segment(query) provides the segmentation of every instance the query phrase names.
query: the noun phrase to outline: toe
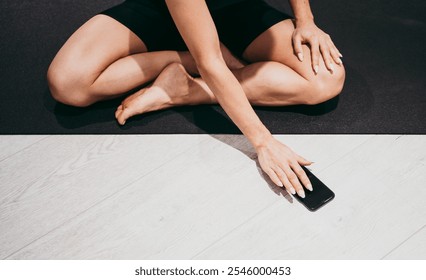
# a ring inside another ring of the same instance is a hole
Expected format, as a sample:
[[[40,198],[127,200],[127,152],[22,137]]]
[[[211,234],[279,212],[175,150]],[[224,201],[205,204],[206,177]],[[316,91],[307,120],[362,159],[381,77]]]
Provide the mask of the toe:
[[[135,110],[134,106],[129,106],[123,105],[121,109],[117,111],[117,118],[118,122],[122,125],[124,125],[129,118],[138,114],[138,112],[139,111]]]
[[[117,121],[120,123],[118,124],[124,125],[129,118],[137,114],[137,103],[140,93],[136,93],[132,95],[123,100],[120,106],[118,106],[116,113],[115,113]]]
[[[123,106],[119,106],[115,112],[115,117],[117,120],[118,121],[120,115],[121,115],[122,110],[121,107]]]
[[[115,113],[115,116],[117,120],[120,125],[124,125],[126,121],[130,116],[129,114],[129,110],[128,106],[122,104],[125,104],[125,101],[123,101],[123,103],[119,106],[118,107]]]
[[[118,122],[120,125],[124,125],[127,119],[125,116],[125,110],[121,110],[116,112],[116,118]]]

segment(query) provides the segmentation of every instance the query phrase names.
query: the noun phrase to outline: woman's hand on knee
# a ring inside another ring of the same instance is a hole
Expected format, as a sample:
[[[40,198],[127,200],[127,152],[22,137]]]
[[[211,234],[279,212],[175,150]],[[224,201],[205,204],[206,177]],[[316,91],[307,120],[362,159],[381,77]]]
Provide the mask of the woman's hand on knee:
[[[341,59],[342,55],[333,42],[330,36],[315,25],[316,24],[312,21],[300,23],[296,22],[296,26],[292,38],[294,51],[300,61],[303,61],[304,58],[303,53],[302,44],[308,44],[310,48],[311,52],[311,59],[312,67],[313,71],[317,74],[319,69],[319,60],[321,55],[326,66],[329,71],[333,72],[334,69],[333,64],[334,63],[341,65],[342,63]]]
[[[312,186],[306,174],[301,167],[312,164],[313,163],[298,155],[288,147],[271,136],[263,145],[255,148],[258,155],[259,164],[263,170],[277,186],[285,187],[288,192],[294,194],[297,192],[299,196],[303,197],[305,196],[304,187],[312,191]]]

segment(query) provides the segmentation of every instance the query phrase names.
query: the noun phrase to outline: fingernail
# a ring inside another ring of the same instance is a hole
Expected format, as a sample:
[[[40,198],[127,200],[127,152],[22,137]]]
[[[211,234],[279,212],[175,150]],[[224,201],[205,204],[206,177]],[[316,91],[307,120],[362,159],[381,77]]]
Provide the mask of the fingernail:
[[[338,62],[341,66],[343,63],[343,62],[339,57]]]
[[[292,193],[293,195],[297,193],[296,192],[294,188],[290,188],[291,195]]]
[[[344,56],[340,53],[339,52],[339,57],[342,58]]]
[[[318,73],[319,68],[318,65],[315,65],[314,67],[314,71],[317,75]]]
[[[303,190],[299,190],[301,191],[298,191],[298,195],[303,198],[305,198],[305,192]]]
[[[312,184],[308,184],[306,187],[308,190],[313,191],[313,189]]]
[[[279,187],[283,187],[283,183],[281,182],[279,182],[278,185]]]
[[[334,72],[334,66],[331,62],[330,64],[330,68],[331,72]]]
[[[303,53],[298,53],[297,55],[299,60],[302,62],[304,58],[303,55]]]

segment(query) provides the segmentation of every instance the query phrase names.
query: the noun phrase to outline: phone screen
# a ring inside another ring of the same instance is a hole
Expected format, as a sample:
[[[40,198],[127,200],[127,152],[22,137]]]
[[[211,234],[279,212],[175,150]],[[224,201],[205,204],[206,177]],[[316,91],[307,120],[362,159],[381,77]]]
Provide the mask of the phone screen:
[[[303,204],[307,209],[311,211],[315,211],[324,205],[332,200],[335,196],[334,192],[332,191],[314,175],[305,167],[303,165],[302,167],[309,179],[313,187],[313,191],[310,191],[305,188],[305,198],[302,198],[296,194],[294,196],[297,200]]]

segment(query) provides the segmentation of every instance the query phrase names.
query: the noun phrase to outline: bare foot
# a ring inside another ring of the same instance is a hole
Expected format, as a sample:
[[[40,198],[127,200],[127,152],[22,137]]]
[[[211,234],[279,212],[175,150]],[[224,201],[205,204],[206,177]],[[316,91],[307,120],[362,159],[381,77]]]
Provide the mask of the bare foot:
[[[163,70],[151,86],[143,89],[126,98],[116,110],[115,116],[119,124],[124,125],[128,118],[139,114],[168,108],[181,105],[192,105],[213,102],[204,88],[193,78],[189,75],[181,64],[177,63],[172,63]]]

